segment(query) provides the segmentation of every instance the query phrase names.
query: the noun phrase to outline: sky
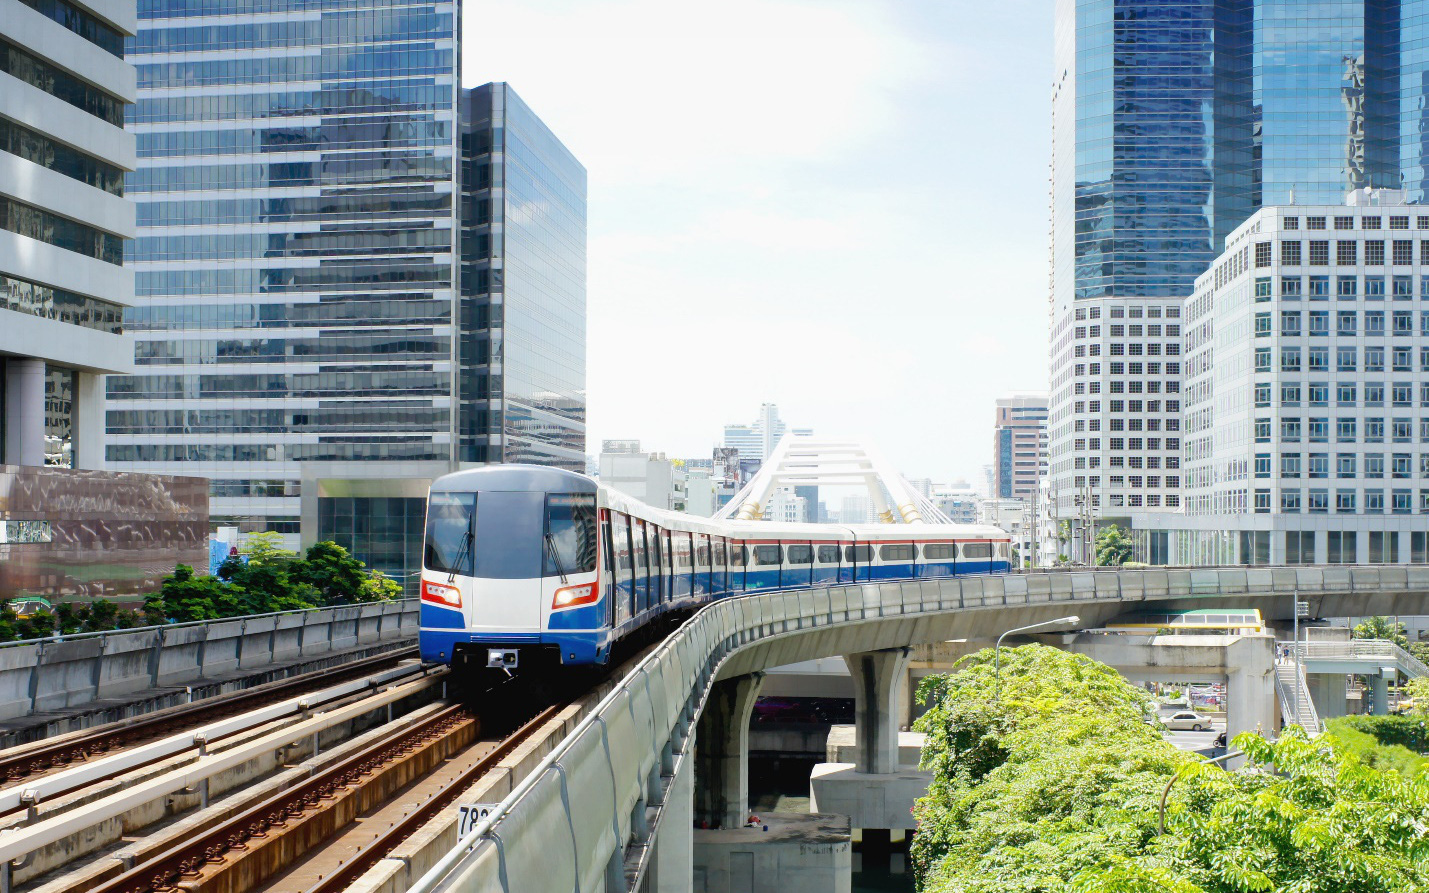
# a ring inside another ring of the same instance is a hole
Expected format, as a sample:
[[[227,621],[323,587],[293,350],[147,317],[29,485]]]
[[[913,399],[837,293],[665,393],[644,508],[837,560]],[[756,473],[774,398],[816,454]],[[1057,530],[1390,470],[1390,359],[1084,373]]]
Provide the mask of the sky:
[[[674,3],[663,0],[482,0],[463,11],[463,83],[507,82],[568,146],[588,171],[588,452],[597,453],[602,439],[639,439],[645,449],[685,458],[708,457],[727,423],[751,423],[762,402],[776,402],[789,425],[870,441],[908,476],[979,483],[991,456],[995,397],[1046,389],[1052,2],[948,0]]]

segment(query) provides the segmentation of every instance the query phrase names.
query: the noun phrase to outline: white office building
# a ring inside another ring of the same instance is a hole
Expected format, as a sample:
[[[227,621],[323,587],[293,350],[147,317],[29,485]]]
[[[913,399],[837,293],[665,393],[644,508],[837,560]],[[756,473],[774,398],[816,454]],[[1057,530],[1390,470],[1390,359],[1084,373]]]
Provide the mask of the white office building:
[[[133,370],[133,340],[122,333],[123,309],[134,301],[134,276],[124,265],[124,243],[135,236],[135,206],[124,197],[125,174],[136,167],[136,137],[123,129],[125,112],[137,96],[136,69],[124,60],[124,40],[137,30],[137,12],[132,0],[36,3],[0,0],[0,324],[0,402],[4,412],[3,464],[97,469],[104,467],[103,373]]]
[[[1222,253],[1185,303],[1183,512],[1137,513],[1133,520],[1140,560],[1173,564],[1327,564],[1424,562],[1429,559],[1429,252],[1429,209],[1404,204],[1400,193],[1357,191],[1344,206],[1284,206],[1263,208],[1230,233]],[[1138,477],[1144,486],[1153,469],[1141,468]],[[1132,468],[1120,472],[1130,486]]]

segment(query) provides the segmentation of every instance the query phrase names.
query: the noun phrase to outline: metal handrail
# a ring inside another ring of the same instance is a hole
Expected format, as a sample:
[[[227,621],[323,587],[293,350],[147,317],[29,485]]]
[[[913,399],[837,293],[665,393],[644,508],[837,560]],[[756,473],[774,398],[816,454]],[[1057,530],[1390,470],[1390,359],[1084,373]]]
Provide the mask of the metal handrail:
[[[213,619],[118,629],[82,632],[4,642],[0,642],[0,648],[78,640],[116,635],[194,628],[220,623],[252,620],[298,614],[310,614],[316,612],[390,604],[408,606],[418,600],[410,596],[396,599],[373,601],[343,605],[335,605],[307,608],[300,608],[259,614],[241,615]]]
[[[1286,643],[1293,649],[1299,660],[1333,660],[1388,659],[1394,661],[1397,669],[1411,676],[1429,676],[1429,667],[1395,642],[1381,639],[1352,639],[1345,641]]]

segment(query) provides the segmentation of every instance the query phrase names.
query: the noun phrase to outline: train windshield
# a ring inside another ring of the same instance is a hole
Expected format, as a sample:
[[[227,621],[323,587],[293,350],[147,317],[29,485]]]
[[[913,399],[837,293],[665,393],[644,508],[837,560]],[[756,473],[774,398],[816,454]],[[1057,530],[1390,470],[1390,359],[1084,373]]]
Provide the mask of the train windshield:
[[[546,545],[543,568],[543,576],[556,576],[592,572],[596,569],[597,540],[595,496],[587,494],[548,494],[546,498]]]
[[[477,495],[473,493],[433,493],[429,499],[424,560],[425,568],[440,572],[470,575],[472,571],[472,517]]]

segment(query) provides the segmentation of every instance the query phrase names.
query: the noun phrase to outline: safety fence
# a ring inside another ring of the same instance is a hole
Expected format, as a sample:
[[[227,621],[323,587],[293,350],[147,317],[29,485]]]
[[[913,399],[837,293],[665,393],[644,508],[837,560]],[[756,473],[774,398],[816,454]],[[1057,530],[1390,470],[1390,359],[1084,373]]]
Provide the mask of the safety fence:
[[[179,686],[291,661],[417,637],[419,607],[414,598],[102,632],[84,633],[10,643],[0,647],[0,720],[171,686]]]

